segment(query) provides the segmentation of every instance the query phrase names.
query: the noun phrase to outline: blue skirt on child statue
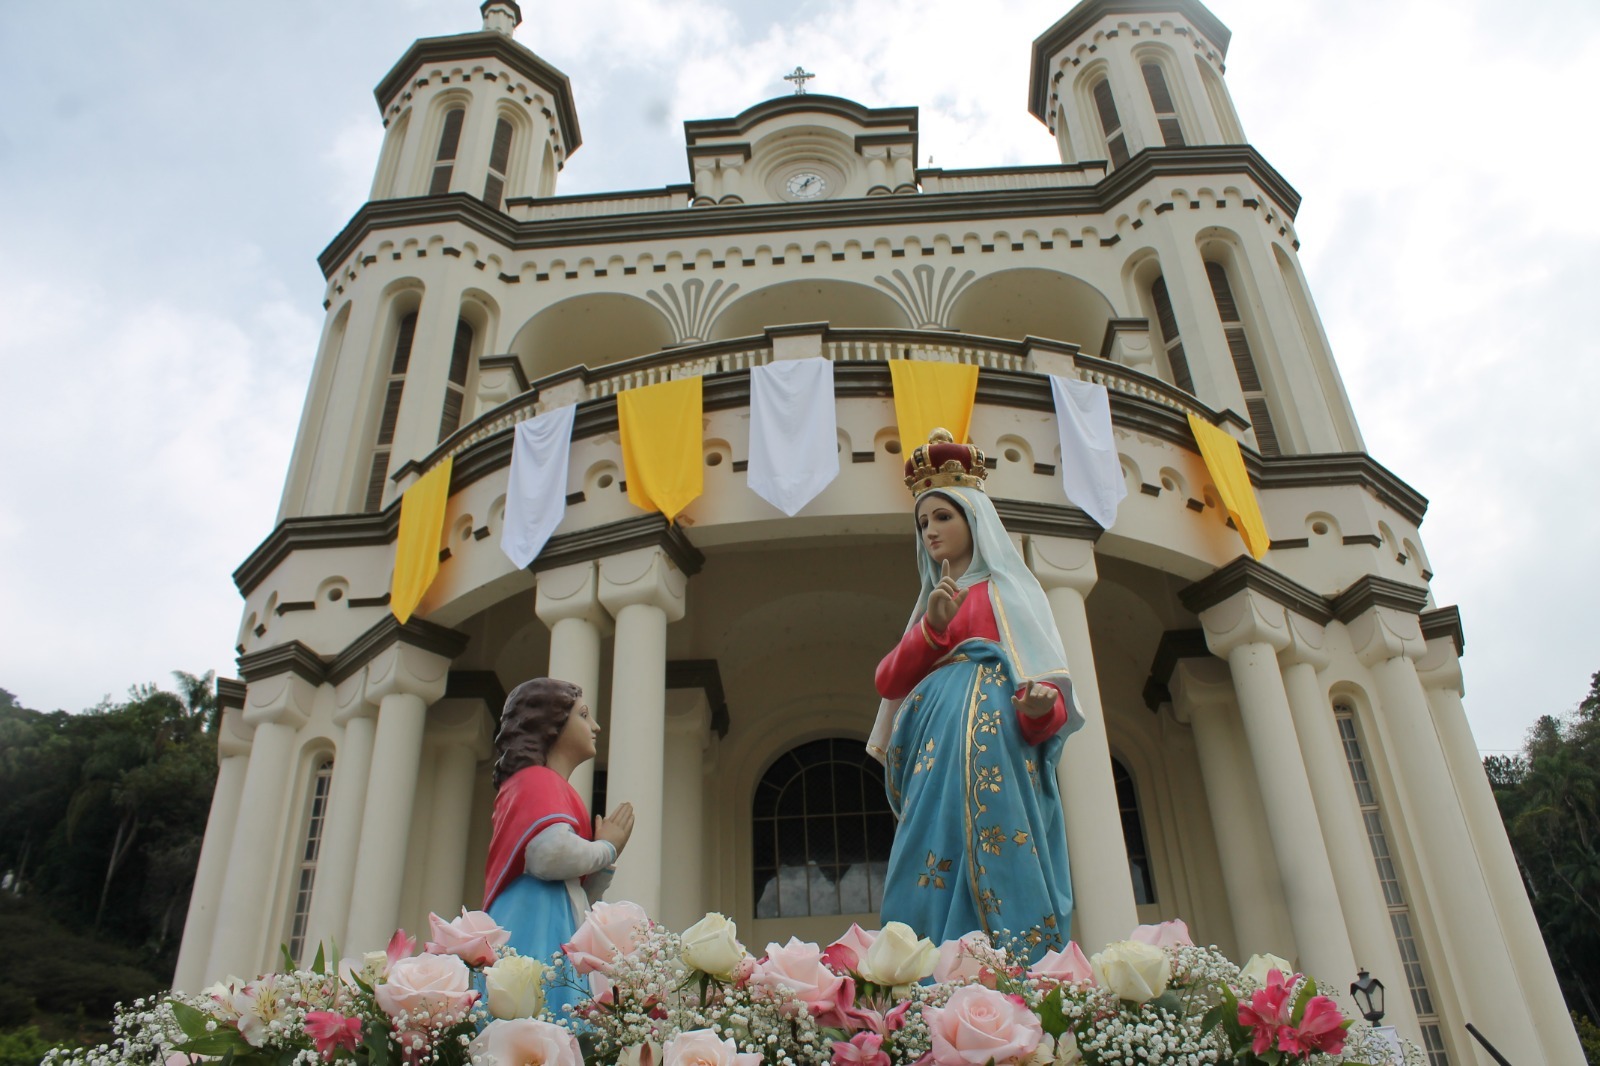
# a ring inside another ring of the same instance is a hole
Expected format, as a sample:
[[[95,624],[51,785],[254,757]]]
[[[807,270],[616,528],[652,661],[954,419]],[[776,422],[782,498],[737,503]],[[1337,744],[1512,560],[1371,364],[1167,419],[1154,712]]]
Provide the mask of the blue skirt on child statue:
[[[552,955],[560,952],[576,931],[578,918],[574,913],[566,882],[542,880],[524,872],[512,880],[490,904],[487,912],[497,924],[512,933],[507,945],[519,954],[550,964]],[[576,1005],[588,996],[577,987],[586,984],[562,955],[546,983],[546,1009],[552,1018],[561,1019],[564,1015],[563,1006]]]

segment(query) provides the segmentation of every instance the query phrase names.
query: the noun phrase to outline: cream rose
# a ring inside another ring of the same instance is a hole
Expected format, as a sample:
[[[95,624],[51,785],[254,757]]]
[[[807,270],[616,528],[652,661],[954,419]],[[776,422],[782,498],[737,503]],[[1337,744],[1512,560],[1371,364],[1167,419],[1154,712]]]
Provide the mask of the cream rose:
[[[1162,994],[1170,978],[1171,961],[1166,951],[1149,944],[1132,941],[1113,942],[1091,958],[1091,966],[1098,983],[1121,999],[1137,1004],[1142,1004]]]
[[[664,1066],[758,1066],[762,1061],[762,1055],[753,1053],[739,1053],[733,1039],[719,1037],[708,1028],[681,1033],[667,1042],[664,1048]]]
[[[484,974],[488,1010],[493,1017],[499,1019],[532,1018],[540,1012],[544,1003],[544,983],[548,967],[534,958],[520,956],[507,956],[488,968]]]
[[[1043,1033],[1039,1019],[1016,999],[979,985],[966,985],[956,990],[943,1008],[926,1008],[924,1012],[931,1037],[933,1060],[939,1066],[984,1066],[992,1061],[997,1066],[1025,1061],[1039,1046]]]
[[[469,1044],[468,1051],[472,1062],[481,1066],[583,1066],[583,1059],[575,1037],[567,1030],[555,1024],[526,1018],[493,1021]]]
[[[623,1048],[619,1053],[616,1066],[662,1066],[662,1048],[652,1040],[639,1044]]]
[[[597,901],[573,936],[573,940],[562,947],[580,975],[603,969],[619,956],[630,955],[637,950],[649,925],[648,917],[642,908],[631,902],[606,903]]]
[[[1076,1066],[1083,1061],[1083,1056],[1070,1029],[1058,1038],[1053,1038],[1048,1032],[1042,1035],[1040,1043],[1031,1056],[1025,1061],[1024,1066]]]
[[[1276,969],[1283,973],[1286,978],[1291,976],[1296,972],[1289,961],[1270,953],[1253,954],[1241,970],[1241,978],[1263,988],[1267,982],[1267,976],[1271,970]]]
[[[711,912],[683,933],[681,939],[683,945],[682,960],[692,968],[725,980],[730,979],[746,954],[744,947],[738,940],[736,924],[718,912]]]
[[[887,986],[911,984],[931,975],[939,957],[939,949],[927,938],[918,939],[915,933],[904,923],[892,921],[884,925],[861,960],[858,972],[863,978],[875,984]]]
[[[470,971],[458,956],[424,953],[416,956],[397,960],[390,967],[386,980],[375,988],[375,996],[380,1007],[393,1019],[405,1018],[411,1026],[453,1024],[461,1019],[476,1001],[477,993],[470,989]]]
[[[442,919],[439,915],[430,913],[429,918],[431,937],[425,948],[429,953],[457,955],[470,966],[489,966],[497,959],[496,949],[505,945],[511,933],[501,927],[484,911],[468,911],[463,907],[461,915],[449,921]]]

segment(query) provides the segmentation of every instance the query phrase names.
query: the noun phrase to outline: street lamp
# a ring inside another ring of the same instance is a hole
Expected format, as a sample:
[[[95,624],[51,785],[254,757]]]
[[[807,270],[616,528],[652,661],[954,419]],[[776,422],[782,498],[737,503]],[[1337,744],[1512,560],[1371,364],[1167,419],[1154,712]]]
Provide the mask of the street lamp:
[[[1359,970],[1357,980],[1350,985],[1350,993],[1362,1015],[1372,1026],[1377,1026],[1385,1014],[1384,995],[1384,987],[1381,981],[1373,977],[1363,968]]]

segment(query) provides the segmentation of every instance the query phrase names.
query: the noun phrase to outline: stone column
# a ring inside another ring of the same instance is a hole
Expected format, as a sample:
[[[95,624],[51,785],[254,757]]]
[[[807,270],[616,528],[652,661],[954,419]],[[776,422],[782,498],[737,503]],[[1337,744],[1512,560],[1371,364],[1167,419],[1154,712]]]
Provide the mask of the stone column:
[[[1502,925],[1526,1006],[1541,1039],[1548,1062],[1581,1066],[1583,1055],[1523,883],[1461,702],[1463,686],[1458,650],[1450,635],[1427,640],[1425,653],[1416,663],[1446,760],[1493,904]]]
[[[236,830],[251,749],[244,731],[241,710],[230,708],[223,712],[218,742],[219,761],[217,778],[188,909],[183,937],[173,979],[173,989],[194,993],[206,984],[206,969],[227,872],[227,862]]]
[[[537,575],[535,614],[551,631],[550,659],[547,676],[572,682],[582,689],[594,715],[598,718],[601,651],[601,640],[611,632],[611,619],[598,599],[598,565],[590,561],[544,571]],[[592,800],[594,763],[591,759],[574,770],[570,783],[588,805]]]
[[[463,906],[468,844],[478,763],[492,754],[493,717],[480,699],[444,700],[430,711],[430,732],[436,734],[434,782],[429,814],[427,860],[422,893],[422,908],[447,918],[457,915]]]
[[[1504,978],[1517,972],[1485,878],[1413,658],[1426,650],[1416,613],[1379,605],[1370,607],[1346,623],[1353,647],[1373,678],[1381,715],[1391,742],[1384,750],[1398,788],[1405,794],[1411,823],[1404,829],[1427,872],[1432,891],[1423,903],[1433,911],[1440,935],[1450,941],[1444,952],[1461,963],[1447,970],[1435,965],[1434,978],[1454,984],[1471,1021],[1513,1062],[1547,1061],[1525,999],[1507,990]]]
[[[379,708],[352,895],[352,905],[343,952],[349,956],[383,947],[399,925],[399,912],[428,705],[444,696],[450,659],[398,642],[389,646],[368,664],[368,701],[377,701]]]
[[[708,864],[704,849],[704,781],[705,751],[710,742],[710,709],[703,689],[678,689],[667,693],[664,758],[666,772],[664,781],[665,817],[663,828],[663,854],[674,857],[671,876],[662,878],[660,920],[673,930],[683,930],[706,914],[705,873]]]
[[[1146,147],[1162,145],[1163,140],[1156,125],[1154,112],[1140,66],[1133,58],[1130,51],[1119,44],[1106,49],[1109,78],[1129,156],[1136,155]],[[1102,146],[1102,158],[1106,152]]]
[[[632,802],[636,815],[635,828],[608,895],[615,900],[632,900],[653,916],[661,914],[663,839],[666,638],[668,624],[684,617],[687,579],[661,549],[645,547],[607,558],[600,563],[599,599],[616,620],[608,756],[608,803]]]
[[[1341,982],[1355,973],[1355,963],[1330,863],[1318,826],[1317,812],[1276,656],[1289,642],[1285,608],[1257,592],[1246,588],[1198,614],[1211,652],[1227,660],[1239,701],[1240,715],[1264,804],[1265,814],[1303,970],[1324,981]]]
[[[1112,941],[1125,939],[1139,922],[1117,800],[1103,710],[1084,600],[1097,579],[1093,541],[1032,536],[1027,543],[1027,563],[1045,590],[1067,656],[1073,687],[1086,724],[1065,743],[1056,771],[1063,804],[1074,900],[1074,921],[1079,939],[1090,952]]]
[[[1279,655],[1286,693],[1345,921],[1357,965],[1387,981],[1398,993],[1388,998],[1386,1021],[1420,1043],[1420,1031],[1410,996],[1403,993],[1404,970],[1353,783],[1327,689],[1318,679],[1318,670],[1328,665],[1323,626],[1292,612],[1287,612],[1288,645]],[[1344,980],[1337,974],[1328,974],[1328,980]]]
[[[277,942],[267,943],[276,929],[270,911],[279,863],[288,787],[293,778],[296,734],[311,709],[317,687],[291,671],[249,681],[242,721],[254,729],[224,881],[204,979],[213,980],[230,974],[248,978],[261,972]]]
[[[1228,906],[1238,943],[1235,947],[1241,960],[1255,953],[1294,954],[1295,936],[1279,889],[1277,868],[1266,843],[1268,837],[1261,792],[1257,785],[1235,704],[1235,693],[1225,665],[1214,658],[1179,660],[1169,683],[1176,719],[1191,726],[1216,840]]]
[[[333,773],[307,929],[306,950],[313,958],[318,944],[343,949],[353,886],[373,750],[376,707],[367,700],[367,670],[363,668],[336,686],[334,720],[344,728],[335,753]]]

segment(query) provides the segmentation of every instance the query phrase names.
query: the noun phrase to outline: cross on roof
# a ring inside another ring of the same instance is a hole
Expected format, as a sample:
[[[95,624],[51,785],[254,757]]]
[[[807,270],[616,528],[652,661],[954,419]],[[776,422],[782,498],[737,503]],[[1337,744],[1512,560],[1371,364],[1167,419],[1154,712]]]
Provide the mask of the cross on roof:
[[[794,95],[803,95],[807,94],[806,81],[817,75],[804,71],[802,66],[797,65],[793,72],[784,76],[783,80],[787,80],[795,83]]]

